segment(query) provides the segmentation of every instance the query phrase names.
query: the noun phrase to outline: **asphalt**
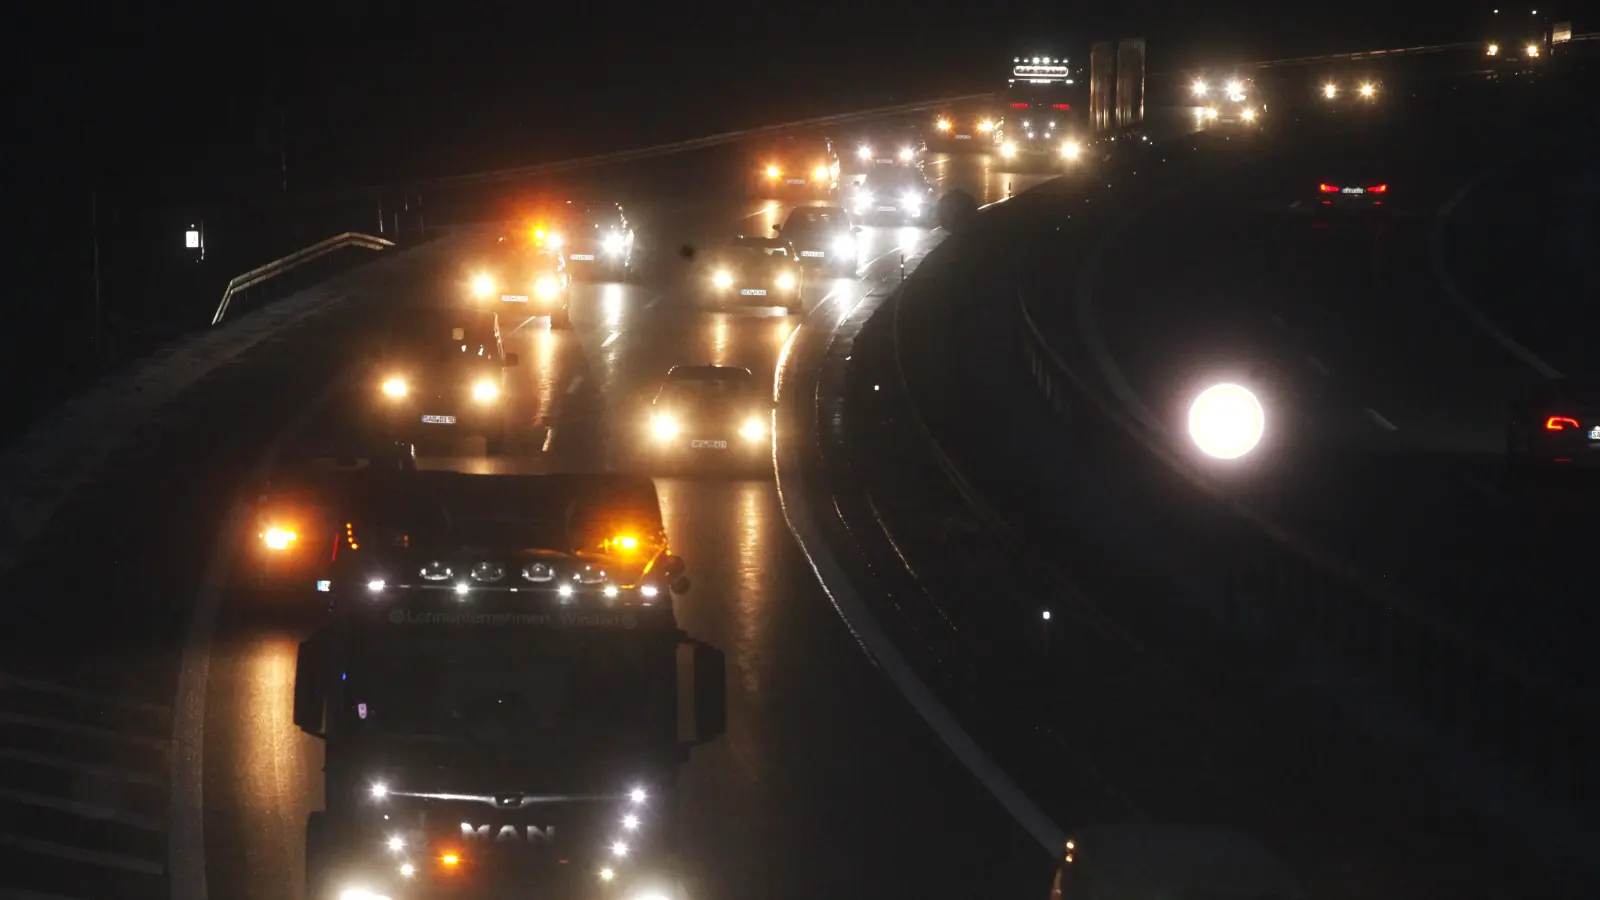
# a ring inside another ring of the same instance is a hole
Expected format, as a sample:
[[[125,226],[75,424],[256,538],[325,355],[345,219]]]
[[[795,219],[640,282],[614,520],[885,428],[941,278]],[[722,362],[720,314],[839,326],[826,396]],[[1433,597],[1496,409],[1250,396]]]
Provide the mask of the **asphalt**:
[[[350,300],[312,324],[292,329],[195,387],[138,448],[119,453],[61,512],[3,584],[6,648],[0,692],[0,897],[147,898],[168,894],[168,848],[197,846],[194,833],[169,833],[169,811],[193,802],[203,815],[203,859],[177,858],[186,874],[202,863],[209,896],[234,898],[298,896],[306,814],[321,804],[321,745],[295,730],[289,716],[295,645],[313,621],[249,586],[233,509],[248,480],[283,442],[344,429],[363,393],[347,379],[380,310],[428,301],[452,287],[459,243],[449,237],[341,278]],[[709,897],[881,896],[884,892],[985,898],[1031,895],[1048,883],[1049,861],[948,754],[852,641],[783,523],[771,474],[658,478],[670,540],[690,562],[694,588],[679,601],[682,627],[728,653],[729,733],[696,753],[682,773],[686,859]],[[727,201],[670,184],[632,203],[645,259],[635,284],[579,286],[569,333],[532,321],[511,333],[524,429],[508,456],[488,458],[479,441],[421,447],[423,466],[474,471],[536,472],[627,467],[643,423],[641,409],[669,365],[684,363],[736,363],[767,377],[798,321],[767,310],[723,310],[703,306],[678,251],[711,233],[766,230],[786,209],[780,204]],[[918,229],[868,228],[862,277],[818,283],[806,296],[807,312],[824,320],[898,265],[897,250],[923,239]],[[988,157],[937,157],[928,166],[941,191],[959,186],[984,202],[1003,198],[1012,177]],[[197,707],[172,708],[181,667],[191,688],[198,665],[206,675]],[[196,727],[174,751],[174,718]],[[172,767],[175,751],[199,756]]]
[[[1206,821],[1261,834],[1325,896],[1537,896],[1582,884],[1592,825],[1584,778],[1564,793],[1521,783],[1376,696],[1363,676],[1303,645],[1264,650],[1258,636],[1275,614],[1258,606],[1308,592],[1294,571],[1236,555],[1226,536],[1242,530],[1125,435],[1110,437],[1104,417],[1078,395],[1050,407],[1023,359],[1019,295],[1060,354],[1135,427],[1183,452],[1185,407],[1198,386],[1223,377],[1256,386],[1268,410],[1269,440],[1258,457],[1222,481],[1229,493],[1427,601],[1426,612],[1558,676],[1565,694],[1579,695],[1589,662],[1582,645],[1582,482],[1523,489],[1501,482],[1497,452],[1506,404],[1536,373],[1462,314],[1462,303],[1440,288],[1436,233],[1443,231],[1444,266],[1475,304],[1558,366],[1582,360],[1585,254],[1573,233],[1586,121],[1533,91],[1444,87],[1451,96],[1421,91],[1373,117],[1305,115],[1259,135],[1211,135],[1166,145],[1106,179],[1061,180],[994,213],[992,231],[913,282],[899,311],[900,368],[894,366],[892,317],[880,322],[876,345],[856,345],[857,459],[892,439],[894,463],[856,466],[861,482],[876,485],[861,517],[878,520],[926,592],[954,618],[945,651],[957,660],[1018,659],[1020,689],[1042,698],[1027,721],[992,724],[1021,778],[1068,828],[1100,821]],[[1304,209],[1319,180],[1370,160],[1396,196],[1388,219],[1322,221]],[[1032,746],[1053,731],[1062,744],[1056,766]],[[1488,855],[1516,863],[1503,878],[1471,863]],[[1565,758],[1582,755],[1583,737],[1570,736]],[[1043,644],[1055,659],[1021,664]],[[924,425],[946,458],[930,458]],[[904,371],[909,394],[892,389]]]

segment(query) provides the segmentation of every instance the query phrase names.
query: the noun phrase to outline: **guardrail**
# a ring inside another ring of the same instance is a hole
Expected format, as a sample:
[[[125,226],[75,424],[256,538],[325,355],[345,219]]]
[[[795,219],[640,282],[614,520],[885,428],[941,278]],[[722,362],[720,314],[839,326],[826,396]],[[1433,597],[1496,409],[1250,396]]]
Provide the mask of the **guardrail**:
[[[356,232],[346,232],[329,238],[246,272],[230,280],[215,311],[211,325],[216,326],[222,322],[235,295],[286,273],[316,259],[324,257],[339,250],[351,247],[380,251],[394,247],[395,243],[383,238]]]
[[[1020,264],[1015,312],[1020,324],[1022,361],[1054,414],[1073,425],[1075,409],[1092,410],[1198,489],[1202,500],[1217,508],[1190,551],[1193,556],[1217,561],[1227,580],[1227,598],[1241,618],[1265,615],[1281,631],[1307,637],[1346,660],[1374,671],[1426,718],[1533,775],[1569,799],[1593,800],[1598,789],[1592,746],[1600,737],[1600,713],[1593,704],[1564,691],[1553,681],[1433,615],[1393,589],[1371,582],[1362,574],[1230,498],[1078,374],[1047,341],[1030,312]]]

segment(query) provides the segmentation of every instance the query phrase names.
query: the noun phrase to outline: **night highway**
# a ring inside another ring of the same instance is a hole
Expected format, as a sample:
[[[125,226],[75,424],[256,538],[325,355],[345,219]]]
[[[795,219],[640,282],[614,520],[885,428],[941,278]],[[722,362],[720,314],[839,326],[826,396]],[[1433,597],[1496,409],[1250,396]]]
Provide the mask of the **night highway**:
[[[1590,359],[1600,248],[1596,33],[1547,10],[1350,30],[1323,13],[1155,25],[1141,8],[1082,17],[1065,49],[1008,50],[1017,22],[908,24],[926,11],[859,15],[834,44],[813,36],[730,51],[671,16],[606,24],[568,46],[538,17],[352,3],[307,37],[293,11],[219,17],[213,35],[91,102],[90,79],[32,99],[84,114],[26,151],[47,210],[20,258],[6,379],[19,401],[0,442],[0,900],[385,900],[504,896],[628,900],[865,897],[1267,900],[1585,897],[1600,883],[1600,673],[1586,639],[1600,424],[1600,374]],[[241,33],[266,62],[187,93],[151,86],[248,60],[228,49]],[[160,25],[106,17],[98,73]],[[883,50],[878,33],[905,26],[908,49]]]

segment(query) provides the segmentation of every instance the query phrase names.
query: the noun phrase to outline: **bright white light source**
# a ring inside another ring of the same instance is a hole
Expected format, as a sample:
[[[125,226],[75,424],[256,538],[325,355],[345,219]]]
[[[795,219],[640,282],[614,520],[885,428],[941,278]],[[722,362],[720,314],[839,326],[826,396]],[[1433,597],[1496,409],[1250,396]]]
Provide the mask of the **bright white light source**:
[[[858,157],[863,160],[871,159],[872,153],[871,146],[863,145],[858,148]]]
[[[627,855],[629,848],[626,842],[618,840],[611,845],[611,850],[614,855],[619,857],[623,857]]]
[[[1042,613],[1042,618],[1045,622],[1051,620],[1051,612],[1048,610],[1044,610]]]
[[[1364,83],[1359,87],[1359,92],[1362,97],[1372,97],[1375,91],[1375,86],[1370,83]]]
[[[604,867],[599,872],[600,879],[607,882],[612,881],[615,877],[615,871],[609,867]]]
[[[384,590],[386,586],[385,580],[379,579],[371,579],[367,585],[369,591],[376,593]]]
[[[381,782],[371,785],[370,792],[373,799],[384,799],[387,795],[388,789],[386,784]]]
[[[633,814],[629,814],[623,817],[622,823],[624,827],[629,830],[636,830],[640,824],[640,820],[638,816]]]
[[[462,583],[458,583],[455,587],[455,591],[458,595],[465,596],[469,590],[469,586],[464,582]]]
[[[398,852],[404,848],[404,841],[402,837],[398,835],[394,835],[389,838],[387,842],[388,849],[392,852]]]
[[[717,270],[713,276],[713,282],[717,288],[726,288],[731,286],[732,282],[732,277],[730,273],[724,270]]]
[[[1201,393],[1190,407],[1188,421],[1191,438],[1202,452],[1217,459],[1237,459],[1249,453],[1259,444],[1264,432],[1264,411],[1254,394],[1242,386],[1227,383],[1212,386]]]
[[[655,597],[658,592],[658,588],[653,585],[645,585],[640,588],[641,594],[645,597]]]
[[[1331,99],[1337,95],[1338,89],[1336,84],[1330,82],[1324,85],[1323,92],[1325,97]]]
[[[619,591],[618,587],[615,585],[606,585],[603,589],[603,595],[609,598],[613,598],[618,595]]]
[[[635,804],[643,803],[647,797],[646,791],[641,787],[636,787],[630,791],[629,796],[630,801]]]
[[[185,232],[185,247],[191,249],[198,249],[200,246],[200,231],[191,229]]]

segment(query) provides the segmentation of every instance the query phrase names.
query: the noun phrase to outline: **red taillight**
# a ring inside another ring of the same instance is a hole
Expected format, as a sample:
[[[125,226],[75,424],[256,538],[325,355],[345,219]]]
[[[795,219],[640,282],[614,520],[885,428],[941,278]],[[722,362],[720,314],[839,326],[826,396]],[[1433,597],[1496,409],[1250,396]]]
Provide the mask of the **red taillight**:
[[[1545,424],[1546,429],[1550,431],[1562,431],[1569,427],[1575,429],[1579,427],[1578,421],[1571,417],[1559,416],[1549,416]]]
[[[1385,193],[1388,187],[1385,183],[1367,188],[1370,193]]]
[[[1029,104],[1024,102],[1015,102],[1011,104],[1012,108],[1020,109],[1024,109],[1029,108]]]
[[[1340,191],[1340,187],[1324,183],[1320,183],[1319,186],[1319,191],[1323,193],[1334,193]]]
[[[1060,110],[1070,110],[1071,107],[1070,104],[1064,103],[1057,103],[1053,104],[1053,108]]]

